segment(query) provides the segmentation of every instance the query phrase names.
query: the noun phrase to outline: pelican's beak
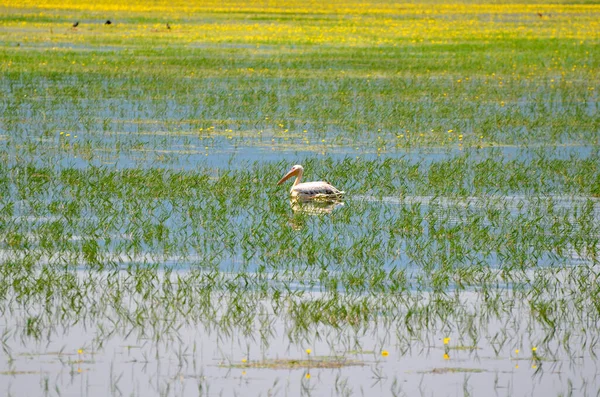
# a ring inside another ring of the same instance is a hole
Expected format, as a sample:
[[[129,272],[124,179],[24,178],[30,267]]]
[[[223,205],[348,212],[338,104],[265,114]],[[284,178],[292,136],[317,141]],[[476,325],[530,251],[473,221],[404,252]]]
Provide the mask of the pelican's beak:
[[[296,175],[298,171],[297,169],[292,169],[285,175],[281,178],[277,184],[278,185],[280,185],[281,184],[294,175]]]

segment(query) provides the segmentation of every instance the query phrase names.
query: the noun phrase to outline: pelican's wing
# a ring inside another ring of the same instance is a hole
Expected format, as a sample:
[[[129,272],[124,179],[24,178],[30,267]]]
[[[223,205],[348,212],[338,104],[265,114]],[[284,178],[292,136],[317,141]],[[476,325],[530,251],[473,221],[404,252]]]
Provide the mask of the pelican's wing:
[[[339,190],[333,186],[326,182],[318,181],[320,182],[311,182],[301,183],[293,187],[292,192],[295,192],[297,195],[306,197],[323,198],[340,197],[345,193]]]

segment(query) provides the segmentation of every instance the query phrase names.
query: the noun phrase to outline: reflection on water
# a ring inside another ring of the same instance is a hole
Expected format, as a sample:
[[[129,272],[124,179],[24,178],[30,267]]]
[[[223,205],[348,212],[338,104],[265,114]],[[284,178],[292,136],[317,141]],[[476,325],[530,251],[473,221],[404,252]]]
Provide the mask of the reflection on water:
[[[333,212],[337,208],[344,206],[344,202],[340,200],[318,200],[310,199],[304,200],[296,198],[292,198],[290,201],[290,206],[293,212],[293,213],[289,220],[289,225],[295,230],[300,230],[306,227],[307,220],[307,216],[323,215],[327,215]]]
[[[302,213],[312,215],[319,215],[328,214],[332,212],[339,207],[344,206],[344,202],[340,200],[312,200],[290,199],[290,205],[292,210],[296,213]]]
[[[74,296],[55,297],[54,303],[45,302],[45,298],[23,310],[12,293],[0,326],[4,359],[0,361],[0,392],[4,395],[44,395],[48,390],[67,396],[144,395],[184,396],[211,395],[259,395],[268,390],[270,395],[303,395],[309,378],[312,395],[352,395],[351,390],[369,390],[378,395],[432,395],[463,395],[463,390],[469,390],[470,395],[502,395],[553,396],[567,391],[571,384],[583,395],[595,391],[598,347],[593,345],[594,329],[550,330],[541,323],[531,320],[536,311],[526,301],[515,301],[508,290],[494,295],[496,302],[474,307],[483,297],[480,292],[462,292],[457,295],[454,308],[444,310],[439,295],[417,294],[408,312],[398,304],[408,297],[373,294],[362,301],[386,312],[369,311],[368,322],[358,319],[357,309],[328,294],[308,293],[301,297],[275,295],[274,299],[261,299],[258,293],[226,287],[231,291],[199,289],[192,293],[194,274],[187,272],[145,280],[143,275],[132,273],[96,275],[80,272],[68,282],[80,283],[80,291],[89,295],[76,310],[64,308],[73,304]],[[547,344],[543,339],[555,331],[568,339]],[[459,330],[447,327],[457,321],[465,326]],[[489,310],[497,306],[499,301],[502,309],[493,315]],[[343,364],[323,366],[324,360]]]
[[[600,198],[589,196],[567,195],[545,195],[541,196],[515,195],[488,195],[477,197],[473,196],[463,197],[425,196],[410,196],[404,195],[396,197],[385,196],[381,197],[362,195],[357,195],[352,199],[370,202],[377,202],[401,205],[408,205],[419,204],[424,206],[428,206],[469,208],[483,208],[492,204],[498,208],[507,208],[511,210],[525,210],[533,206],[551,202],[554,208],[567,209],[573,208],[574,205],[581,205],[589,202],[593,204],[595,212],[600,215]]]

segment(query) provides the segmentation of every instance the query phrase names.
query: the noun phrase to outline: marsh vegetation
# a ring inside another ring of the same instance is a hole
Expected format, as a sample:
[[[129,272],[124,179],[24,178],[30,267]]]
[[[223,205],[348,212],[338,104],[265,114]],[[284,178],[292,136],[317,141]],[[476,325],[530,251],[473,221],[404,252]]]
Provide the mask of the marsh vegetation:
[[[391,2],[251,4],[234,1],[190,6],[176,2],[4,2],[0,19],[0,246],[0,393],[4,395],[364,395],[593,395],[597,390],[600,311],[600,248],[599,7],[594,4],[398,4]],[[303,164],[307,180],[327,180],[346,192],[343,202],[314,204],[289,202],[288,188],[275,183],[292,164]]]

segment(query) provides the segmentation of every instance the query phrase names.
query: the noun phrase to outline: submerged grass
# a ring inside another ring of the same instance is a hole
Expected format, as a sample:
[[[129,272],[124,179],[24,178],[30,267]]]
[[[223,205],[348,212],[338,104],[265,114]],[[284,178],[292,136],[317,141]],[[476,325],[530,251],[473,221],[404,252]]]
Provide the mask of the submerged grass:
[[[494,390],[505,371],[486,361],[480,369],[440,365],[436,360],[483,360],[530,362],[535,375],[559,373],[583,381],[578,390],[591,391],[599,345],[600,164],[598,110],[598,4],[485,4],[474,2],[447,4],[252,2],[186,4],[175,2],[7,2],[1,3],[0,30],[0,233],[0,341],[6,361],[0,375],[38,375],[42,393],[78,384],[72,379],[103,365],[102,355],[116,339],[127,349],[126,371],[157,364],[166,356],[169,369],[148,381],[162,395],[186,395],[172,380],[193,380],[200,396],[228,375],[208,376],[196,361],[233,363],[217,369],[340,369],[367,366],[373,373],[345,379],[337,374],[331,394],[348,395],[358,379],[383,381],[395,368],[391,357],[426,360],[416,374],[495,372]],[[274,185],[291,163],[303,163],[309,180],[327,180],[349,193],[342,205],[296,205],[288,201],[288,190]],[[47,354],[71,376],[69,386],[43,370],[28,371],[19,366],[36,354]],[[126,388],[112,362],[102,371],[111,394],[144,394],[144,390]],[[301,394],[311,394],[310,375],[308,371],[298,385]],[[306,357],[304,348],[319,343],[324,356]],[[337,358],[359,353],[373,355],[373,362]],[[196,333],[206,334],[211,346],[196,345]],[[259,389],[283,393],[277,380]],[[391,393],[401,394],[401,382],[393,378]],[[407,394],[431,394],[419,384]],[[70,341],[69,332],[85,335],[86,340]]]
[[[39,14],[20,4],[6,4],[11,11],[4,16],[0,59],[2,102],[1,135],[14,151],[55,164],[57,160],[97,165],[105,163],[177,164],[187,158],[191,164],[220,153],[219,149],[249,147],[329,153],[339,151],[352,155],[397,153],[416,148],[480,148],[518,146],[598,145],[598,59],[594,50],[598,42],[597,5],[529,5],[510,4],[400,5],[384,2],[353,7],[317,5],[296,14],[299,4],[261,5],[235,4],[240,10],[230,14],[214,4],[198,6],[198,14],[189,14],[189,9],[172,8],[162,23],[181,21],[157,32],[139,17],[156,16],[154,6],[112,6],[104,12],[120,14],[119,22],[108,28],[88,19],[75,29],[69,28],[74,19],[90,18],[87,8],[102,8],[97,4],[38,4]],[[48,21],[36,21],[38,14],[48,15]],[[56,10],[69,8],[68,15]]]
[[[12,254],[21,253],[65,265],[86,263],[104,270],[118,265],[128,258],[127,262],[157,263],[170,258],[182,264],[196,263],[204,269],[275,271],[298,270],[307,266],[325,266],[328,272],[347,269],[358,271],[376,266],[417,265],[432,272],[447,263],[451,269],[478,262],[489,265],[515,266],[522,269],[538,264],[571,261],[574,254],[583,259],[595,261],[598,255],[598,205],[594,186],[587,181],[599,179],[598,157],[576,160],[505,161],[488,158],[474,161],[464,156],[443,162],[418,167],[404,160],[376,161],[345,160],[342,164],[306,162],[314,169],[353,192],[345,205],[337,208],[330,217],[313,218],[301,208],[290,209],[285,192],[273,183],[284,163],[265,165],[257,163],[247,169],[224,171],[216,178],[210,169],[190,171],[173,171],[154,169],[65,168],[59,171],[32,165],[6,168],[2,172],[5,188],[11,194],[0,201],[5,234],[2,243]],[[341,280],[349,287],[366,287],[355,275]],[[369,220],[358,228],[354,226],[362,219]],[[327,274],[322,274],[321,284],[327,284]]]
[[[492,159],[465,162],[464,157],[450,161],[444,170],[458,164],[469,165],[459,173],[466,180],[446,187],[429,175],[439,169],[438,163],[420,167],[412,180],[413,190],[387,191],[387,178],[376,178],[366,186],[352,186],[359,194],[329,215],[294,213],[285,199],[287,192],[271,188],[265,193],[262,186],[274,185],[273,170],[282,166],[256,164],[248,170],[228,171],[215,178],[199,170],[187,172],[160,170],[113,170],[101,168],[51,170],[17,166],[4,169],[7,188],[13,196],[2,200],[4,282],[3,297],[70,296],[68,310],[85,308],[86,288],[112,290],[118,296],[133,286],[145,311],[145,300],[159,294],[159,302],[177,306],[180,315],[196,312],[198,302],[211,302],[214,293],[234,296],[232,304],[222,315],[234,323],[245,318],[251,330],[258,302],[268,300],[276,307],[286,307],[300,329],[321,323],[336,327],[366,325],[376,316],[394,313],[386,299],[407,306],[434,305],[417,322],[435,313],[443,318],[454,314],[464,303],[456,292],[476,289],[494,309],[507,304],[517,295],[524,294],[535,319],[554,332],[558,327],[558,314],[569,316],[574,304],[589,315],[597,315],[595,294],[600,230],[598,200],[590,196],[589,187],[565,176],[561,167],[540,167],[514,191],[509,182],[500,186],[498,178],[490,178],[490,186],[480,185],[481,192],[493,187],[493,193],[465,197],[464,186],[474,185],[465,169],[478,170],[478,175],[497,169]],[[370,167],[381,173],[393,170],[401,176],[403,167],[413,167],[403,161],[345,162],[346,169],[359,173]],[[587,171],[593,179],[599,174],[597,159],[571,161],[569,171],[577,175]],[[45,323],[37,316],[27,317],[27,334],[40,335]],[[548,299],[572,287],[582,294],[563,302]],[[325,293],[324,297],[290,303],[289,298],[313,291]],[[313,168],[340,169],[339,164],[325,162]],[[87,268],[84,284],[72,270]],[[406,312],[406,325],[421,309]],[[250,174],[260,183],[243,185]],[[348,180],[360,181],[365,179],[346,173]],[[248,299],[243,294],[260,298],[252,305]],[[421,297],[431,295],[431,300],[417,302]],[[360,218],[369,222],[356,228]],[[217,319],[216,307],[208,317]],[[433,196],[418,196],[428,190]],[[146,322],[137,315],[140,326]]]

